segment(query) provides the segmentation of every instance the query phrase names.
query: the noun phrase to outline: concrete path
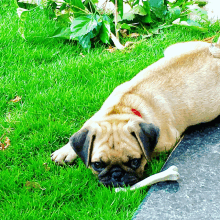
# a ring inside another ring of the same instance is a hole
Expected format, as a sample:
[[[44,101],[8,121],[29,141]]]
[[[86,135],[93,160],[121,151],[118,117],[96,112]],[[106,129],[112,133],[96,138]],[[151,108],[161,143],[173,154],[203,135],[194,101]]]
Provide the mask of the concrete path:
[[[210,123],[203,124],[192,127],[187,131],[182,141],[173,152],[168,160],[162,170],[164,170],[173,165],[177,166],[179,170],[180,178],[177,182],[171,182],[159,183],[152,186],[143,202],[134,216],[133,219],[138,220],[159,220],[175,220],[179,219],[184,220],[213,220],[220,220],[220,116],[217,119]]]

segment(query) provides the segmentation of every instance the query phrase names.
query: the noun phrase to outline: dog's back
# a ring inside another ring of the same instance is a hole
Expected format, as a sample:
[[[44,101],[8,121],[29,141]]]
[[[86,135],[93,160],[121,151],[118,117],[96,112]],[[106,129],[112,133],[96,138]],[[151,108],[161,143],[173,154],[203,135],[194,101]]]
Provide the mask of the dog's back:
[[[202,42],[187,42],[173,45],[165,51],[165,57],[138,73],[133,79],[117,87],[105,102],[99,112],[94,115],[92,119],[96,120],[96,116],[100,121],[104,117],[115,113],[114,109],[119,109],[116,114],[122,114],[129,113],[129,106],[136,109],[139,109],[145,121],[152,123],[161,128],[161,132],[165,131],[167,134],[167,139],[177,139],[188,126],[212,120],[220,114],[220,59],[214,57],[210,50],[211,44]],[[161,134],[164,138],[160,143],[171,142],[166,140],[165,135]],[[121,106],[127,106],[128,108],[121,108]]]

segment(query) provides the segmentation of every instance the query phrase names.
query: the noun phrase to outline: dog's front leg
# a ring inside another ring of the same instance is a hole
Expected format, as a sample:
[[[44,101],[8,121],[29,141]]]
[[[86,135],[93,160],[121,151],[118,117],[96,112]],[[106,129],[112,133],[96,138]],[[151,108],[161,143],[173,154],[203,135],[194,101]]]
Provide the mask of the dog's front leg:
[[[71,146],[69,142],[66,145],[52,153],[51,156],[52,161],[54,161],[59,164],[63,164],[66,163],[70,164],[71,163],[76,159],[77,155]]]

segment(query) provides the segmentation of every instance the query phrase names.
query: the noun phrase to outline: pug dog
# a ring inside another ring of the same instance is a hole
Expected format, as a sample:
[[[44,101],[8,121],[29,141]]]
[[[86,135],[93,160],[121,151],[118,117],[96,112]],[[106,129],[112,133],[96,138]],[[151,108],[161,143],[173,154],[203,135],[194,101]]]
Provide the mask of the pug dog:
[[[132,79],[117,87],[107,99],[104,103],[99,111],[85,123],[81,129],[73,135],[65,146],[51,154],[52,160],[59,164],[66,163],[71,163],[78,155],[86,166],[92,170],[94,174],[98,176],[100,182],[107,186],[117,186],[132,185],[141,180],[145,166],[150,159],[159,152],[170,150],[180,138],[187,127],[203,122],[213,121],[220,113],[220,37],[218,42],[214,44],[203,42],[188,42],[175,44],[167,48],[164,53],[164,57],[140,72]]]

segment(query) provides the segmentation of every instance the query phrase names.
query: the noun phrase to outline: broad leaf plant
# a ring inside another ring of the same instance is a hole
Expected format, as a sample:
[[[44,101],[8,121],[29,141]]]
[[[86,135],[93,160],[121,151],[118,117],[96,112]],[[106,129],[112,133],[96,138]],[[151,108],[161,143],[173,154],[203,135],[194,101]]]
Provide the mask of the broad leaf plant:
[[[110,44],[112,39],[115,44],[115,38],[114,33],[119,39],[119,31],[125,29],[130,32],[134,31],[135,29],[142,28],[144,29],[146,34],[142,35],[142,38],[150,37],[154,34],[159,34],[160,29],[166,28],[175,25],[183,25],[203,31],[208,31],[202,27],[201,22],[196,21],[191,19],[190,14],[196,14],[200,19],[200,21],[207,21],[207,16],[206,11],[199,7],[206,5],[204,1],[184,0],[174,0],[170,1],[164,0],[111,0],[115,7],[113,11],[109,11],[105,7],[101,8],[98,7],[98,0],[16,0],[18,5],[17,12],[20,19],[19,26],[19,31],[22,37],[25,39],[25,25],[28,14],[33,12],[34,9],[39,8],[42,10],[49,10],[53,13],[49,16],[57,21],[59,28],[55,30],[53,36],[49,36],[47,37],[59,38],[77,41],[84,48],[91,49],[91,41],[100,40],[105,44]],[[128,12],[124,12],[123,7],[124,4],[129,5],[130,9]],[[188,7],[194,4],[198,5],[197,9],[191,9]],[[107,4],[110,0],[106,0]]]

